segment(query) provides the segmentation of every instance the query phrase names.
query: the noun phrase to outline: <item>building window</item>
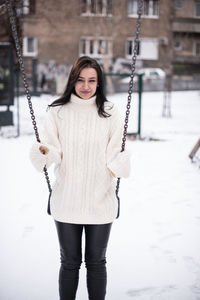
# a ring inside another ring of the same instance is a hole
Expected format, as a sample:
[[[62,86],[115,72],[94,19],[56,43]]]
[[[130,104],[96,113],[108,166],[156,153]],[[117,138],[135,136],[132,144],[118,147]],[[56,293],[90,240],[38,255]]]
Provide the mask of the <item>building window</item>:
[[[139,44],[138,53],[138,58],[144,60],[158,60],[158,45],[159,47],[158,40],[156,39],[142,39]],[[126,58],[132,58],[133,54],[134,46],[134,38],[129,38],[127,39],[126,48]]]
[[[108,16],[112,15],[112,0],[81,0],[81,14],[84,16]]]
[[[112,40],[103,37],[101,38],[95,39],[91,37],[82,37],[80,41],[80,48],[79,52],[80,56],[85,55],[87,55],[96,58],[112,57]]]
[[[37,56],[38,52],[37,45],[37,39],[34,37],[24,37],[23,42],[23,55],[25,56],[29,56],[33,57]]]
[[[153,0],[152,7],[152,12],[153,16],[158,16],[159,15],[159,11],[158,0],[154,1]]]
[[[144,0],[143,11],[143,17],[158,17],[159,13],[159,4],[158,0]],[[138,4],[138,0],[128,0],[128,16],[131,17],[135,17],[137,16]]]
[[[35,0],[23,0],[23,13],[24,15],[35,14]]]
[[[29,0],[23,0],[23,14],[25,15],[29,14]]]
[[[128,0],[128,14],[129,16],[133,15],[137,15],[138,5],[138,1],[136,0]]]
[[[200,18],[200,1],[196,1],[195,4],[195,16],[199,18]]]
[[[183,0],[174,0],[174,5],[175,9],[182,9],[183,7]]]
[[[174,48],[177,52],[178,51],[182,50],[182,44],[180,40],[175,40],[174,43]]]
[[[200,41],[196,41],[195,44],[195,48],[194,55],[200,57]]]
[[[126,48],[127,46],[127,52],[126,50],[127,57],[131,57],[133,56],[134,46],[134,42],[131,38],[131,40],[127,40],[127,44]],[[137,48],[137,55],[140,56],[140,40]]]

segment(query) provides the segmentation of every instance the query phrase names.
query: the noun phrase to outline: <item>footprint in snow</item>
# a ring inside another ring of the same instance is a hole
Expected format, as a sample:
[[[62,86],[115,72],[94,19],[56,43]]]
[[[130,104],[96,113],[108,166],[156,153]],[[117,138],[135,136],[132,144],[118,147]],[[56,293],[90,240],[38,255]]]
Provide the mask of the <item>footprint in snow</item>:
[[[139,289],[137,289],[129,290],[127,293],[128,296],[138,299],[138,297],[141,297],[148,296],[148,299],[162,299],[158,297],[165,296],[170,293],[177,289],[175,285],[166,285],[168,286],[158,287],[146,287]],[[151,297],[153,298],[150,298]]]

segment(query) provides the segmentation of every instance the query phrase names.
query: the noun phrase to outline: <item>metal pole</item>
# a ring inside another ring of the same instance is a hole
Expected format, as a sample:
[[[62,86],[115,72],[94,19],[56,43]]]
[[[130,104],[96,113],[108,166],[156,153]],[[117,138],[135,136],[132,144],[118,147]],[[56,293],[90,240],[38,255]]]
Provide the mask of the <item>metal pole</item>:
[[[139,103],[138,104],[138,133],[140,139],[141,137],[141,116],[142,100],[142,96],[143,82],[143,78],[142,78],[144,74],[137,74],[138,78],[138,99]]]
[[[18,70],[16,73],[16,79],[17,95],[17,137],[21,136],[20,135],[20,115],[19,110],[20,112],[19,96],[19,79],[20,75]]]
[[[37,96],[38,96],[37,89],[37,60],[38,59],[34,58],[32,60],[32,95]]]

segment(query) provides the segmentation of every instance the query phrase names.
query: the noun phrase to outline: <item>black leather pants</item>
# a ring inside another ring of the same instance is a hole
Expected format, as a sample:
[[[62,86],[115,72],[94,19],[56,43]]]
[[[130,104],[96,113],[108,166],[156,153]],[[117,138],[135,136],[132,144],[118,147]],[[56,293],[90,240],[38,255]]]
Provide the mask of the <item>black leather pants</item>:
[[[85,260],[87,271],[87,285],[89,297],[89,300],[105,300],[107,278],[106,267],[106,250],[112,223],[100,225],[84,225],[64,223],[55,221],[60,245],[61,261],[61,266],[59,276],[59,288],[60,300],[75,300],[78,285],[79,275],[79,271],[82,260],[82,249],[81,244],[83,228],[85,229]]]

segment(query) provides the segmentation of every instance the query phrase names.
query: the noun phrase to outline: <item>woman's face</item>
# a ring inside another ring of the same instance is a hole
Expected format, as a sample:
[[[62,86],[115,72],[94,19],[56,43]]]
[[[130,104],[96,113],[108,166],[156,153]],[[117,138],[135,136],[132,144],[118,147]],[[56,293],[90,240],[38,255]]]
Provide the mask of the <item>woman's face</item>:
[[[97,77],[97,73],[95,69],[93,68],[87,67],[89,68],[85,68],[81,71],[77,81],[75,85],[75,90],[77,95],[81,98],[85,100],[86,100],[92,97],[96,92],[98,81]]]

